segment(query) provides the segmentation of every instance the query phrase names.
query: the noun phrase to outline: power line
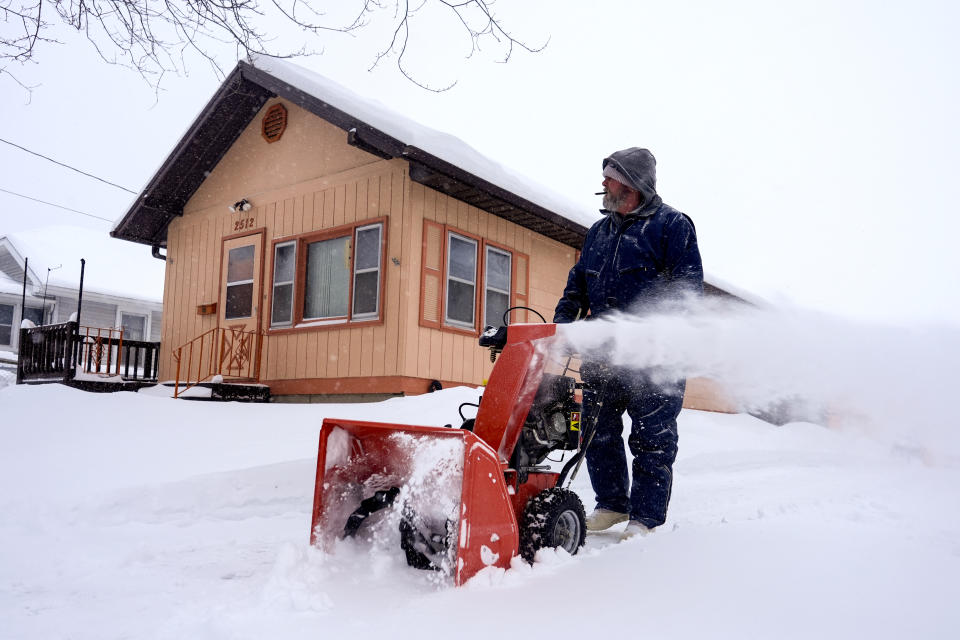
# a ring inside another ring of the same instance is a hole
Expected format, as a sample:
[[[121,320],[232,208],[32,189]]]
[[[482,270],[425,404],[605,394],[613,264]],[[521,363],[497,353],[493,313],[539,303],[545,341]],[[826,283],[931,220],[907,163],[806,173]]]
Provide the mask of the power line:
[[[92,174],[88,173],[66,164],[58,161],[9,141],[1,138],[0,141],[29,153],[47,160],[61,166],[72,170],[83,175],[87,176],[135,195],[138,193],[136,192]]]
[[[62,209],[82,215],[112,223],[114,222],[114,220],[105,218],[67,207],[28,196],[1,188],[0,187],[0,192],[2,192],[19,197],[58,208]]]

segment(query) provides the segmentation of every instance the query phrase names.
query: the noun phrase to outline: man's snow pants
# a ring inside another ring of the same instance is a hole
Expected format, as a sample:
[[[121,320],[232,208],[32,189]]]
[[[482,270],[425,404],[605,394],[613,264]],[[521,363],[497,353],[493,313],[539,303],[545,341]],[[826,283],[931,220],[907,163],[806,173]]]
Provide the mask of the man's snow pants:
[[[622,369],[601,369],[585,363],[582,369],[584,384],[584,423],[588,429],[593,423],[593,416],[597,414],[596,432],[586,452],[587,467],[598,507],[629,514],[630,520],[636,520],[651,528],[664,524],[672,487],[672,466],[676,456],[678,439],[676,418],[681,410],[686,381],[674,381],[664,384],[653,383],[645,373]],[[627,463],[623,443],[623,412],[630,416],[632,423],[628,444],[633,457],[632,483],[628,477]]]

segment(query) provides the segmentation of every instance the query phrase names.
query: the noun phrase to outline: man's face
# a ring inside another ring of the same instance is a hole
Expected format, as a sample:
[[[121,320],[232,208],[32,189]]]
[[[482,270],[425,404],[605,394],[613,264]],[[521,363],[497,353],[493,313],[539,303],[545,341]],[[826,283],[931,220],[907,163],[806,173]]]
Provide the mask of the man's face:
[[[622,213],[626,213],[626,211],[622,211],[625,205],[628,205],[634,190],[609,177],[604,177],[602,184],[604,188],[605,192],[603,199],[603,206],[606,210]]]

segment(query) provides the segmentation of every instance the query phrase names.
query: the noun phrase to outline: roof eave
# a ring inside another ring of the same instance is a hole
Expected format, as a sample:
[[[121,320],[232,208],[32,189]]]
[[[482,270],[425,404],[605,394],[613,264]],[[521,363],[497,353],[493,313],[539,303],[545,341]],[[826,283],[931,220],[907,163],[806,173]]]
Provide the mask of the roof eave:
[[[357,118],[245,61],[241,61],[226,79],[124,216],[110,233],[112,237],[157,247],[166,247],[166,231],[171,221],[183,212],[183,206],[226,153],[266,101],[278,95],[345,131],[349,144],[381,158],[403,158],[409,162],[411,179],[570,246],[579,249],[586,234],[585,227],[496,185],[424,150],[407,144]],[[237,108],[250,107],[245,113],[236,113]]]
[[[183,206],[226,153],[266,101],[273,97],[267,90],[246,78],[244,71],[245,63],[241,63],[231,72],[208,102],[127,212],[109,233],[112,237],[152,246],[166,246],[166,229],[173,218],[182,214]],[[244,106],[249,107],[244,114]]]

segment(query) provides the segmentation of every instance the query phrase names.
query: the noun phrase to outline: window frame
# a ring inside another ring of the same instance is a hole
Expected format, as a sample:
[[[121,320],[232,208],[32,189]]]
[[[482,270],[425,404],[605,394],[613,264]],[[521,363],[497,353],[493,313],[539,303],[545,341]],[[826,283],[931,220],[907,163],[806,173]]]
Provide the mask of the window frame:
[[[486,316],[486,258],[489,247],[510,256],[509,299],[508,308],[515,306],[528,306],[529,296],[529,255],[505,245],[462,230],[454,226],[425,218],[423,227],[420,290],[419,326],[462,335],[479,336]],[[450,233],[476,241],[478,254],[475,277],[475,303],[474,326],[471,328],[461,324],[452,324],[448,322],[446,305],[448,292],[447,288],[449,264],[449,250],[448,246]],[[434,271],[440,279],[437,320],[427,320],[425,314],[425,286],[427,275],[426,259],[427,253],[427,228],[429,224],[440,228],[440,254],[441,260],[438,271]],[[518,269],[523,257],[525,272],[524,276],[526,293],[521,296],[518,292]],[[527,313],[515,311],[509,315],[515,319],[518,313],[523,313],[524,320],[514,319],[515,322],[526,321]]]
[[[294,238],[293,240],[283,240],[274,242],[272,246],[270,289],[269,320],[268,326],[272,328],[291,328],[294,323],[296,305],[297,261],[299,257],[299,242]],[[291,288],[289,319],[283,322],[274,323],[273,316],[276,287],[290,284]],[[279,282],[275,281],[276,273],[277,252],[283,247],[292,246],[294,251],[293,262],[293,274],[291,280]]]
[[[123,315],[134,316],[140,317],[144,319],[144,337],[139,341],[149,341],[151,328],[151,312],[142,312],[122,307],[117,309],[116,324],[116,328],[122,330],[123,328]],[[124,340],[128,339],[125,335]]]
[[[515,260],[513,252],[509,250],[492,243],[485,243],[483,255],[483,285],[482,298],[482,317],[484,326],[486,326],[487,314],[487,295],[488,291],[492,290],[498,293],[506,293],[507,299],[507,310],[514,306],[514,296]],[[491,251],[505,255],[509,260],[508,289],[505,291],[490,287],[488,276],[488,258],[490,250]]]
[[[352,271],[351,275],[350,298],[349,314],[352,321],[357,322],[380,319],[383,294],[381,285],[383,281],[384,253],[384,225],[379,223],[356,226],[353,231]],[[357,237],[361,231],[365,231],[371,229],[378,229],[378,240],[381,250],[377,254],[377,266],[373,268],[358,269],[356,258]],[[378,274],[377,279],[375,306],[374,311],[357,314],[355,308],[355,299],[354,294],[357,288],[357,276],[362,273],[369,273],[375,270]]]
[[[298,267],[297,276],[302,273],[301,284],[298,289],[302,294],[300,301],[295,307],[295,317],[302,324],[309,324],[344,321],[349,319],[352,300],[351,282],[350,273],[352,272],[353,256],[355,244],[352,234],[346,233],[327,237],[311,239],[303,243],[302,259],[303,265],[302,272]],[[313,316],[307,318],[304,313],[306,301],[307,271],[311,245],[343,239],[347,237],[347,270],[348,281],[347,286],[346,315]]]
[[[224,282],[224,301],[223,318],[225,322],[241,320],[250,320],[256,318],[257,295],[256,278],[257,276],[255,268],[257,247],[253,244],[245,244],[233,248],[227,249],[227,271],[226,278]],[[253,263],[251,277],[247,279],[230,282],[229,277],[230,254],[237,250],[252,248],[253,252],[251,259]],[[227,304],[230,298],[230,287],[250,285],[251,287],[250,309],[249,314],[240,316],[228,316]]]
[[[267,333],[284,333],[336,329],[347,327],[379,325],[384,322],[384,308],[386,278],[387,226],[387,216],[381,216],[304,234],[276,238],[271,242]],[[313,319],[304,319],[303,315],[306,292],[307,249],[310,244],[349,236],[349,275],[347,315]],[[356,246],[357,231],[361,230],[379,226],[380,251],[378,257],[377,310],[375,314],[353,314],[355,284]],[[291,320],[289,324],[273,324],[274,286],[277,246],[295,243],[295,263]]]
[[[20,310],[20,323],[25,319],[28,311],[39,311],[40,313],[41,322],[38,323],[32,320],[36,326],[43,326],[48,324],[47,319],[48,312],[46,305],[36,306],[28,304],[25,307],[21,305],[17,305]],[[51,310],[51,320],[52,318],[52,308]]]
[[[0,302],[0,305],[5,306],[9,306],[11,310],[10,337],[9,342],[0,342],[0,346],[9,347],[13,350],[15,341],[15,334],[14,330],[17,313],[16,314],[19,305],[11,303]]]
[[[444,326],[460,330],[477,329],[479,317],[478,311],[480,307],[478,298],[480,290],[479,277],[483,272],[481,268],[481,254],[482,240],[478,238],[447,228],[444,238],[444,265],[442,315],[442,322]],[[452,245],[452,240],[455,236],[459,240],[473,245],[474,255],[473,281],[470,283],[473,288],[472,322],[469,323],[451,318],[449,314],[449,305],[450,283],[451,279],[464,283],[468,282],[450,274],[450,264]]]

